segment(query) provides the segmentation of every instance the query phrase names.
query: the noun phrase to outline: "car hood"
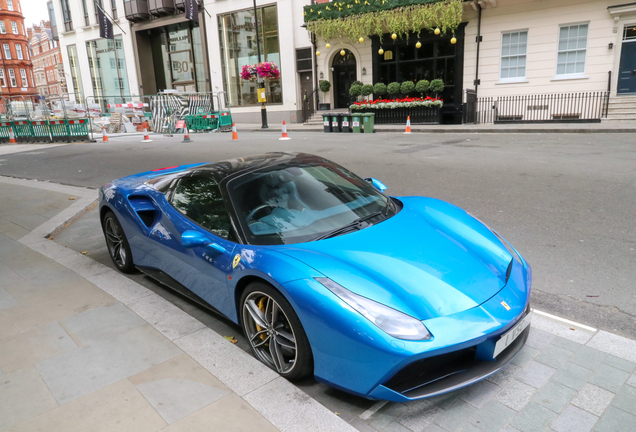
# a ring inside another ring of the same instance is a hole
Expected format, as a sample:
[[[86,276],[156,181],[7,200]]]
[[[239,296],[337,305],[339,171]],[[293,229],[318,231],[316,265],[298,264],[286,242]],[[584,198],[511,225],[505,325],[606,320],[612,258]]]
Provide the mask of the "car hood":
[[[505,247],[487,227],[458,207],[436,199],[417,197],[399,198],[404,208],[392,218],[359,231],[324,240],[278,247],[277,250],[303,262],[351,291],[423,320],[457,313],[480,305],[500,291],[506,285],[506,273],[512,257]]]

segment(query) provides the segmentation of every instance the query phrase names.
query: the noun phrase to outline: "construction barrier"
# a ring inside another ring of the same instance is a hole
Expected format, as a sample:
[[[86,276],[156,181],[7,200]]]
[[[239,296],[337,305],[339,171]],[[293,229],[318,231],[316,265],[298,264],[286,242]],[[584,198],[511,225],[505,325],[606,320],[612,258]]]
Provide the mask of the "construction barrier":
[[[4,121],[0,122],[0,143],[9,143],[10,138],[10,134],[11,122],[9,121]]]
[[[219,116],[216,114],[203,114],[199,115],[194,115],[196,116],[188,115],[186,116],[186,120],[187,128],[195,132],[215,130],[219,130]]]

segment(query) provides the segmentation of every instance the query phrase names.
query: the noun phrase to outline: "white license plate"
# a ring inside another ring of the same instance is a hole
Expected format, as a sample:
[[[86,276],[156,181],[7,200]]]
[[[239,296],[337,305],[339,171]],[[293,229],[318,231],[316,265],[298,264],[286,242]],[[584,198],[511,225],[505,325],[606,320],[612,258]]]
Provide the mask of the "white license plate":
[[[530,325],[531,321],[532,311],[511,329],[503,335],[501,337],[497,342],[493,354],[493,358],[495,358],[504,350],[513,343],[516,338]]]

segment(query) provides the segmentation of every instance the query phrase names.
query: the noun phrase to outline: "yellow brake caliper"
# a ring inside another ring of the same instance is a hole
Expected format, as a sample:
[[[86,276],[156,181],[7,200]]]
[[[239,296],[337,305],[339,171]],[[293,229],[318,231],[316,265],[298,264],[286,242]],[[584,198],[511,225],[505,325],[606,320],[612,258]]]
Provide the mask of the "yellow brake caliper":
[[[265,314],[265,297],[262,297],[259,302],[258,305],[259,309]],[[265,340],[267,336],[268,335],[264,333],[260,335],[261,340]],[[257,332],[259,332],[264,329],[257,324],[256,323]],[[265,345],[268,345],[268,343],[265,343]]]

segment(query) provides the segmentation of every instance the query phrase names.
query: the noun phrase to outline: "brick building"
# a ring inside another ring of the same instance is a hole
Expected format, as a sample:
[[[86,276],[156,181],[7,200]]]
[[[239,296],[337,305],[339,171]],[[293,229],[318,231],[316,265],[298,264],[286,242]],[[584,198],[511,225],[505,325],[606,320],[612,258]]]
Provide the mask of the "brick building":
[[[0,0],[0,84],[3,96],[31,96],[37,94],[28,45],[28,38],[24,24],[24,19],[20,0]]]
[[[62,61],[61,51],[58,42],[53,40],[50,21],[43,21],[38,25],[34,25],[27,30],[30,43],[30,53],[33,66],[33,73],[37,90],[40,95],[59,94],[67,92],[67,89]]]

